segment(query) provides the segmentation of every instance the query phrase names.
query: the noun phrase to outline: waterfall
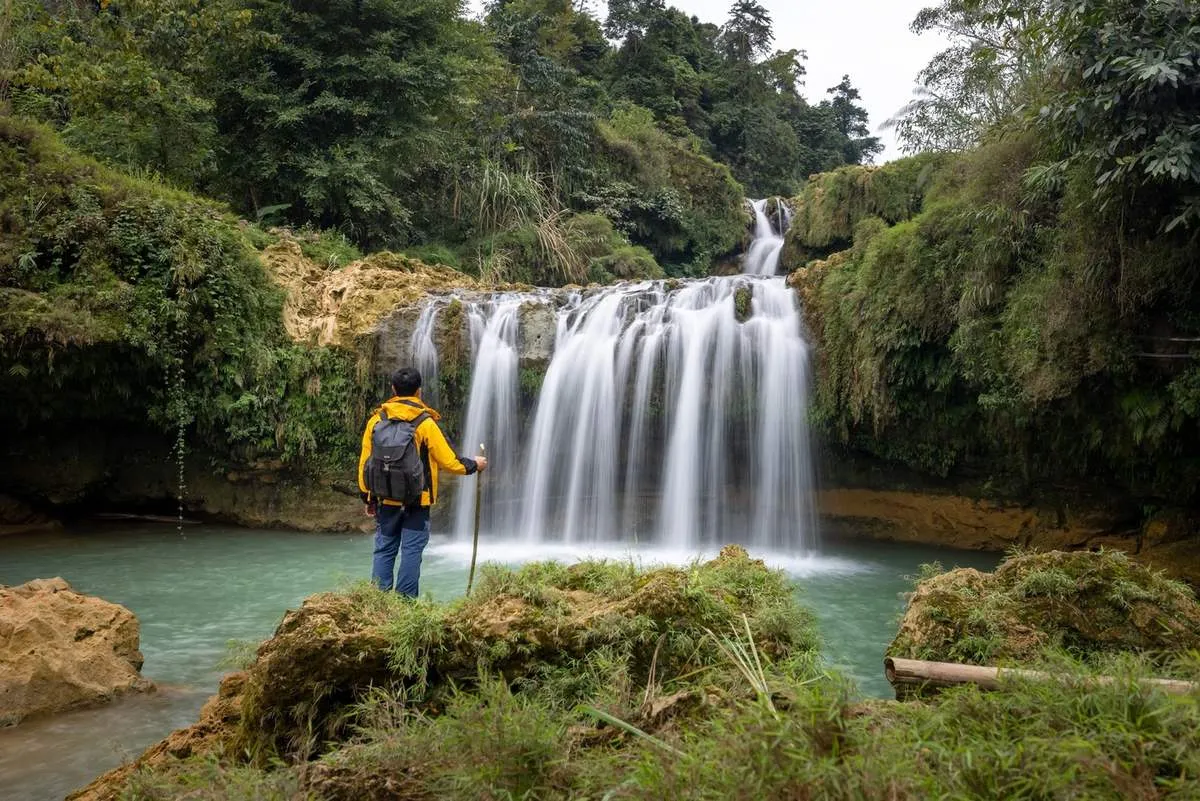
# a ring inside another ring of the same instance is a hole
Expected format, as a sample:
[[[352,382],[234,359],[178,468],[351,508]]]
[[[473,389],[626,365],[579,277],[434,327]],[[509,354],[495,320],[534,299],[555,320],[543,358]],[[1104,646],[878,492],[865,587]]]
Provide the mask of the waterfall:
[[[440,305],[429,303],[422,310],[410,339],[410,354],[413,364],[419,371],[423,378],[425,401],[436,408],[438,401],[438,374],[439,360],[433,334]]]
[[[768,199],[753,201],[752,206],[755,218],[755,229],[753,238],[744,258],[744,272],[751,275],[774,276],[777,271],[781,252],[784,245],[784,234],[791,220],[791,211],[783,201],[777,201],[776,208],[777,224],[773,226],[767,212]]]
[[[793,291],[773,275],[783,241],[767,218],[765,201],[755,202],[756,234],[745,260],[746,275],[685,281],[649,281],[578,290],[545,290],[483,298],[462,297],[468,320],[473,371],[458,450],[472,455],[486,441],[492,468],[484,480],[483,528],[491,539],[537,545],[561,544],[643,543],[687,552],[734,542],[777,552],[799,552],[816,547],[812,468],[808,434],[809,350]],[[525,311],[538,310],[554,325],[554,346],[533,406],[522,409],[521,349]],[[465,490],[455,499],[453,536],[469,540],[474,516],[474,492]],[[417,334],[411,352],[417,358]]]

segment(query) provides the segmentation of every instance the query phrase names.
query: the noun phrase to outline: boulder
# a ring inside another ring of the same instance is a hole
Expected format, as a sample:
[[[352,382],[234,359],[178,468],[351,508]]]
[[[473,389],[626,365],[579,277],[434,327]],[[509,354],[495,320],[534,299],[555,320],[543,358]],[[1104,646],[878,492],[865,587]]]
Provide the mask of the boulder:
[[[139,674],[144,660],[139,650],[139,624],[134,614],[122,606],[75,592],[63,578],[37,579],[16,587],[0,587],[0,725],[13,725],[25,718],[105,703],[126,692],[153,690],[153,684]]]
[[[627,692],[635,705],[627,719],[653,733],[698,710],[751,697],[745,678],[721,649],[745,647],[781,671],[805,671],[815,663],[818,644],[811,615],[796,605],[795,589],[784,574],[769,569],[738,546],[727,546],[716,559],[682,568],[663,567],[641,572],[632,562],[533,563],[517,570],[485,564],[470,596],[445,604],[407,600],[369,587],[312,596],[285,617],[245,673],[227,678],[194,727],[176,732],[135,761],[102,776],[69,797],[70,801],[113,801],[127,797],[138,780],[165,780],[189,758],[220,758],[228,764],[279,765],[280,761],[301,767],[319,798],[412,797],[389,785],[385,795],[372,795],[358,770],[338,774],[353,756],[367,707],[376,708],[387,691],[403,697],[404,725],[432,720],[489,682],[502,679],[514,694],[545,699],[560,709],[611,702],[608,691]],[[335,762],[313,758],[349,745],[348,758]]]
[[[1190,588],[1116,551],[1047,552],[1018,554],[1004,561],[992,574],[961,568],[922,580],[911,597],[897,636],[886,653],[892,657],[1007,666],[1037,661],[1047,649],[1064,649],[1081,659],[1107,653],[1140,652],[1165,665],[1173,656],[1200,648],[1200,605]]]

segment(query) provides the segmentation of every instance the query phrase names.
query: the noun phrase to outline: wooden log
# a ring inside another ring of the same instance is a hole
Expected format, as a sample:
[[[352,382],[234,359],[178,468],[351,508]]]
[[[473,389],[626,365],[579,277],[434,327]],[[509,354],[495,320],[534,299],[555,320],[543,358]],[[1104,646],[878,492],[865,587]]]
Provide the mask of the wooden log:
[[[1083,686],[1108,685],[1118,680],[1110,676],[1077,676],[1069,674],[1058,674],[1032,670],[1003,668],[887,657],[884,661],[885,676],[899,694],[912,689],[927,687],[934,688],[971,683],[988,690],[1000,689],[1007,678],[1037,681],[1057,681],[1065,683],[1077,683]],[[1155,678],[1139,679],[1139,684],[1148,689],[1155,689],[1171,694],[1187,694],[1200,690],[1200,683],[1182,680]]]

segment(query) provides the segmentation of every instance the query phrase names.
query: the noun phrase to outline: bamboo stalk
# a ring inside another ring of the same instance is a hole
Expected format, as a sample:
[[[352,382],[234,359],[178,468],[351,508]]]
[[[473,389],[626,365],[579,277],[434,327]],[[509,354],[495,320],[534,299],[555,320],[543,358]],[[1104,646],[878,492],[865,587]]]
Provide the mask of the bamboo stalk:
[[[1002,689],[1004,679],[1013,678],[1037,681],[1058,681],[1063,682],[1078,681],[1082,686],[1113,684],[1117,679],[1110,676],[1077,676],[1022,669],[1014,669],[940,662],[935,662],[889,657],[884,660],[885,676],[896,690],[918,687],[943,687],[971,683],[988,690]],[[1190,681],[1156,678],[1139,679],[1139,684],[1146,688],[1157,689],[1170,694],[1186,694],[1200,690],[1200,684]]]

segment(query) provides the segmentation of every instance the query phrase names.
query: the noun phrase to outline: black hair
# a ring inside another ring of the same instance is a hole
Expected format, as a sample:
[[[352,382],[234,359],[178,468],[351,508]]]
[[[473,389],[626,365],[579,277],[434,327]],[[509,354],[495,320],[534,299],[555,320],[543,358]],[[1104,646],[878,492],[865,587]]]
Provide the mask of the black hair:
[[[422,380],[420,372],[415,367],[402,367],[393,374],[391,380],[392,387],[398,396],[405,397],[414,395],[422,387]]]

